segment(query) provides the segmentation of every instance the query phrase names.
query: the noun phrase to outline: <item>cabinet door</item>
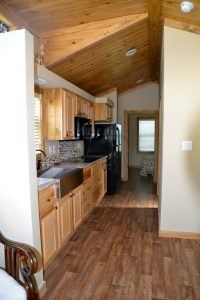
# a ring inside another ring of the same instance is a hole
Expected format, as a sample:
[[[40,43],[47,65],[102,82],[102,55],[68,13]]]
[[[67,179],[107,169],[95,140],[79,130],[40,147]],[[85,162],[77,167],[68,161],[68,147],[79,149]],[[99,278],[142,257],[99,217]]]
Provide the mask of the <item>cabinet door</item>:
[[[108,106],[108,117],[107,115],[108,120],[112,120],[113,118],[112,114],[113,110],[112,107]]]
[[[80,223],[81,223],[82,217],[82,186],[72,192],[73,204],[73,222],[74,228],[75,230]]]
[[[89,119],[90,117],[90,105],[89,101],[85,100],[84,101],[84,111],[85,117]]]
[[[59,240],[59,247],[61,247],[64,242],[69,238],[73,231],[72,214],[72,197],[68,195],[58,201],[58,226],[59,230],[58,234]]]
[[[100,104],[96,103],[95,105],[94,103],[94,117],[95,121],[99,121],[100,119]]]
[[[63,138],[63,90],[61,89],[46,89],[43,96],[42,103],[42,122],[44,139],[51,140],[58,140]]]
[[[64,91],[64,135],[67,139],[68,138],[74,137],[74,121],[76,109],[76,95],[68,91]]]
[[[93,204],[93,179],[91,176],[87,181],[83,183],[83,190],[82,207],[82,216],[83,218],[87,216],[92,209],[94,205]]]
[[[104,186],[103,197],[107,192],[107,171],[108,170],[104,171]]]
[[[94,105],[95,104],[91,103],[89,105],[89,117],[88,115],[89,119],[93,121],[94,119]]]
[[[57,226],[56,209],[53,209],[49,214],[42,218],[40,222],[41,226],[42,249],[43,257],[43,264],[45,265],[54,257],[56,253],[58,248],[57,237]]]

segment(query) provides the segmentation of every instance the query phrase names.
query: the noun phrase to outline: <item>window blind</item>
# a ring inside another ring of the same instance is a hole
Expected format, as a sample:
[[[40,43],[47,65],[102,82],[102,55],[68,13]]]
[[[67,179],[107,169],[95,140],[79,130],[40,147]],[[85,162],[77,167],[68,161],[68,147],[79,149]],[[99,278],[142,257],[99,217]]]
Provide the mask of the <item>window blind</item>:
[[[144,152],[153,152],[155,147],[155,120],[139,120],[139,151]]]
[[[39,97],[34,97],[34,115],[35,131],[35,149],[41,149],[42,144],[41,127],[41,101]]]

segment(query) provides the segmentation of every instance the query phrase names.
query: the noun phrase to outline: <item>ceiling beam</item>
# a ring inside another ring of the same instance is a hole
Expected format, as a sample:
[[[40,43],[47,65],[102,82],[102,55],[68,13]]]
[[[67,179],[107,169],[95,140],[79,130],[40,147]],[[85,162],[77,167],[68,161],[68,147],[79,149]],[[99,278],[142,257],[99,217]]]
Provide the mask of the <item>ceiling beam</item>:
[[[162,28],[161,13],[161,1],[159,0],[148,0],[148,4],[149,30],[149,46],[150,62],[150,66],[151,80],[154,81],[158,80],[159,67],[161,43],[161,32]]]
[[[16,14],[4,1],[0,1],[0,14],[2,14],[10,23],[14,25],[15,29],[19,29],[26,28],[28,30],[34,35],[38,37],[39,35],[39,33],[35,30],[23,19]]]
[[[107,38],[116,33],[128,28],[134,24],[147,19],[148,15],[146,12],[141,14],[133,15],[110,19],[71,27],[65,28],[60,30],[56,30],[45,33],[41,35],[41,39],[45,46],[45,50],[46,54],[44,62],[46,66],[50,68],[54,67],[67,59],[72,58],[84,49],[88,48],[95,45],[98,42]]]

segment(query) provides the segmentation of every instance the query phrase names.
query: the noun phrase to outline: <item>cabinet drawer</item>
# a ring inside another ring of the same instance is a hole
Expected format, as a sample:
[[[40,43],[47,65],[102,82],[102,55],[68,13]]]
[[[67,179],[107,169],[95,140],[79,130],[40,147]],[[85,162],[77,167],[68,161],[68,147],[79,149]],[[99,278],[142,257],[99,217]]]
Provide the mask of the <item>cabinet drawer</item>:
[[[55,187],[53,186],[48,188],[47,188],[39,192],[39,197],[38,195],[39,201],[39,212],[41,216],[42,217],[43,217],[49,213],[50,211],[54,209],[55,197]]]
[[[87,168],[89,169],[84,169],[83,172],[83,182],[90,178],[92,176],[92,172],[91,168]]]

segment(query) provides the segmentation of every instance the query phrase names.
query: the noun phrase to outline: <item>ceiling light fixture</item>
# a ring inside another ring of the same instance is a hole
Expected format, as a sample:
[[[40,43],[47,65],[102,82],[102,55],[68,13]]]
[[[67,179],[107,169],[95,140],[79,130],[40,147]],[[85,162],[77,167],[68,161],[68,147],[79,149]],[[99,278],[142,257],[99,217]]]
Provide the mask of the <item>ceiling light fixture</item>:
[[[192,11],[194,8],[194,4],[192,2],[188,1],[185,1],[181,2],[181,9],[184,13],[188,13]]]
[[[47,83],[47,80],[44,78],[37,78],[39,79],[35,80],[36,83],[42,85],[43,85]]]
[[[137,51],[137,49],[132,49],[128,51],[127,50],[126,55],[128,57],[133,56]]]

